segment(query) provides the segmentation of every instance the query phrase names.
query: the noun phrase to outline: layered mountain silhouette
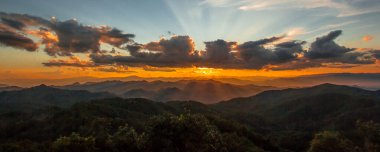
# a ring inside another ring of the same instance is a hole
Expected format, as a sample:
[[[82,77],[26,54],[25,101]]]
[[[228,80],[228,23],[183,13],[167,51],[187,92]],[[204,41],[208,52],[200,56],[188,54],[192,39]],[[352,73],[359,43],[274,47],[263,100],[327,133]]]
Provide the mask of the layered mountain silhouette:
[[[327,83],[332,83],[340,85],[354,86],[357,87],[372,90],[376,90],[380,89],[380,74],[378,73],[332,73],[328,74],[323,74],[309,75],[293,77],[285,78],[269,78],[261,80],[256,78],[242,78],[240,79],[249,80],[245,83],[260,85],[266,85],[280,87],[308,87],[322,84]]]
[[[139,130],[143,130],[151,123],[150,119],[163,115],[180,115],[186,113],[199,114],[204,115],[211,124],[219,129],[226,141],[233,134],[239,138],[230,141],[239,141],[243,140],[245,144],[236,147],[252,146],[262,151],[305,151],[309,146],[314,133],[325,130],[336,130],[355,140],[362,140],[357,138],[358,134],[355,130],[358,121],[367,121],[380,122],[380,91],[370,91],[354,87],[331,84],[323,84],[311,87],[276,90],[268,90],[249,97],[241,97],[212,104],[206,104],[194,101],[168,101],[183,95],[183,90],[197,90],[187,96],[196,96],[200,92],[208,92],[212,96],[214,88],[223,87],[226,91],[218,92],[222,94],[234,91],[237,86],[211,81],[150,82],[140,81],[127,82],[112,81],[97,83],[75,84],[66,87],[72,90],[60,89],[43,85],[16,91],[5,91],[0,93],[0,129],[5,130],[0,136],[1,141],[8,141],[28,140],[42,142],[51,141],[62,135],[67,135],[75,131],[83,135],[91,135],[101,141],[103,135],[111,133],[123,124],[127,124]],[[101,91],[113,92],[107,90],[113,90],[125,96],[145,97],[161,99],[165,102],[139,98],[122,99]],[[183,116],[175,117],[169,116],[170,120],[182,121]],[[203,95],[202,99],[214,100],[215,98],[207,98]],[[79,90],[86,88],[90,91]],[[53,109],[45,109],[50,107],[56,107]],[[123,92],[126,87],[129,91]],[[354,143],[360,146],[360,142]],[[37,134],[43,132],[47,134]]]
[[[258,115],[271,122],[278,125],[285,125],[289,128],[300,129],[298,128],[309,129],[334,128],[344,129],[345,128],[354,126],[355,120],[373,120],[380,121],[380,93],[377,91],[371,91],[353,87],[330,84],[323,84],[307,88],[295,89],[275,90],[265,91],[254,96],[245,98],[238,98],[212,105],[215,108],[221,111],[227,111],[232,113],[237,112],[241,112]]]
[[[109,93],[101,92],[103,93],[91,93],[87,91],[79,90],[66,90],[50,87],[45,85],[37,86],[20,90],[10,91],[6,91],[0,92],[0,107],[1,111],[13,111],[11,110],[32,111],[38,109],[42,107],[51,106],[64,107],[68,107],[75,103],[84,101],[88,101],[96,99],[101,99],[114,97],[116,96]]]
[[[20,90],[23,88],[16,86],[11,86],[3,84],[0,84],[0,92],[5,91],[9,91]]]
[[[254,95],[265,90],[274,89],[276,88],[272,87],[265,86],[247,85],[238,85],[230,84],[212,80],[182,80],[180,81],[171,82],[165,81],[130,81],[126,82],[120,81],[110,81],[87,83],[81,84],[77,83],[70,85],[59,87],[60,88],[72,90],[86,90],[92,92],[109,92],[117,95],[124,98],[145,98],[157,101],[180,100],[192,100],[197,101],[208,104],[230,99],[238,97],[246,97]]]

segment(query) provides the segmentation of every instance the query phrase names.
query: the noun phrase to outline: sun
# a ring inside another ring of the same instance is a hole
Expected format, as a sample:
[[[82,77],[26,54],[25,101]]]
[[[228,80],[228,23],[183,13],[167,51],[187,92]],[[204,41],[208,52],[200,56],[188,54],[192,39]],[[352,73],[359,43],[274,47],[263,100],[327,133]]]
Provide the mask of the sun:
[[[202,67],[198,67],[194,72],[201,75],[215,75],[217,72],[215,69],[211,68]]]

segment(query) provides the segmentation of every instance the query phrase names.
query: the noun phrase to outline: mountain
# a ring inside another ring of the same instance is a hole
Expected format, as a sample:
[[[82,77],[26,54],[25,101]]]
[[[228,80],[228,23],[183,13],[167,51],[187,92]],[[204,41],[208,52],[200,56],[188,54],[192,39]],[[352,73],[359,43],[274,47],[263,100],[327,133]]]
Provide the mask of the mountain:
[[[115,81],[93,82],[81,84],[76,83],[71,85],[63,86],[58,86],[57,88],[67,89],[72,90],[86,90],[92,92],[109,92],[120,96],[126,98],[145,98],[154,100],[158,101],[179,100],[190,100],[199,101],[203,103],[215,103],[219,101],[226,100],[238,97],[244,97],[251,96],[265,90],[274,89],[274,87],[261,86],[251,85],[237,85],[225,83],[213,80],[182,80],[178,81],[171,82],[165,81],[129,81],[125,82],[121,81]]]
[[[184,80],[188,81],[195,80],[208,80],[212,79],[223,83],[227,83],[237,85],[246,85],[269,86],[274,86],[278,88],[285,88],[308,87],[317,85],[325,83],[332,83],[340,85],[354,86],[366,89],[373,90],[380,90],[380,73],[328,73],[326,74],[318,74],[308,75],[289,77],[276,77],[254,76],[232,77],[217,77],[219,76],[211,77],[140,77],[136,76],[120,77],[103,78],[89,77],[79,77],[60,79],[26,79],[0,78],[0,82],[17,86],[24,87],[29,87],[41,84],[42,83],[50,85],[62,86],[65,85],[72,84],[76,82],[82,83],[90,82],[94,82],[98,83],[106,81],[146,81],[150,82],[157,81],[174,82]]]
[[[91,93],[87,91],[81,91],[65,90],[51,87],[44,85],[33,87],[20,90],[12,91],[6,91],[0,92],[0,107],[1,111],[9,111],[17,109],[22,109],[22,111],[30,111],[41,108],[41,107],[50,106],[67,107],[77,102],[114,97],[114,95],[107,93]]]
[[[295,143],[297,143],[299,149],[305,149],[310,143],[305,141],[311,140],[313,132],[324,130],[338,130],[346,132],[352,132],[356,127],[357,120],[380,122],[380,93],[376,91],[371,91],[353,87],[330,84],[324,84],[306,88],[275,90],[265,91],[254,96],[245,98],[237,98],[227,101],[211,105],[210,106],[220,112],[232,114],[239,114],[240,120],[247,124],[251,124],[250,119],[253,115],[262,118],[268,125],[263,125],[263,129],[276,134],[291,134]],[[294,145],[287,145],[289,139],[284,136],[277,140],[286,147],[294,147]]]
[[[160,142],[182,142],[187,144],[195,144],[196,149],[201,149],[200,144],[205,144],[204,137],[211,140],[215,138],[218,146],[222,146],[229,151],[279,151],[279,148],[270,141],[260,134],[235,121],[224,118],[216,112],[205,105],[200,103],[190,101],[186,102],[180,102],[174,101],[165,103],[152,101],[145,99],[130,99],[113,98],[77,103],[70,107],[66,108],[40,112],[48,116],[41,118],[34,118],[29,115],[25,115],[21,113],[10,113],[0,114],[0,119],[3,123],[0,126],[0,149],[4,147],[9,149],[6,144],[25,141],[30,141],[26,146],[33,144],[38,145],[27,150],[45,147],[42,151],[51,148],[52,142],[63,136],[71,135],[74,132],[84,136],[90,136],[95,139],[97,148],[107,148],[119,145],[106,145],[112,141],[121,143],[121,149],[125,149],[130,147],[129,143],[125,140],[116,140],[111,137],[120,133],[129,133],[118,131],[126,127],[134,131],[134,134],[121,134],[120,139],[124,139],[133,138],[141,133],[141,140],[147,140],[150,142],[142,142],[142,148],[148,148],[152,146],[162,147],[153,143]],[[158,151],[180,151],[178,150],[167,150],[168,146],[163,149]],[[203,133],[204,128],[211,131],[207,133]],[[157,151],[157,147],[150,150],[143,151]],[[190,109],[193,110],[191,114],[186,111]],[[105,149],[100,149],[97,151],[110,151]],[[178,144],[174,144],[174,149],[177,149]]]
[[[231,107],[231,109],[243,109],[247,111],[259,111],[266,110],[266,108],[280,104],[290,101],[302,98],[317,96],[327,94],[340,94],[354,97],[356,96],[360,97],[364,97],[376,99],[380,99],[380,94],[375,91],[371,91],[353,87],[348,86],[336,85],[327,83],[311,87],[305,88],[295,88],[297,89],[292,88],[280,90],[273,90],[265,91],[254,96],[249,97],[245,98],[237,98],[227,101],[216,104],[215,106],[222,106]]]
[[[0,93],[0,131],[0,142],[12,144],[16,142],[20,143],[25,141],[29,144],[44,143],[44,146],[52,145],[51,141],[54,141],[63,136],[67,137],[73,133],[77,133],[84,137],[95,138],[97,148],[107,148],[106,143],[113,140],[112,136],[117,135],[120,128],[125,128],[126,123],[132,133],[120,137],[133,137],[139,135],[139,139],[149,139],[145,144],[150,145],[152,141],[176,142],[178,140],[191,144],[198,140],[187,140],[190,135],[198,137],[204,134],[201,129],[208,128],[215,128],[213,136],[227,144],[231,151],[306,151],[315,133],[321,131],[328,130],[338,131],[352,140],[355,146],[363,147],[362,143],[366,140],[360,137],[360,131],[356,131],[357,121],[380,123],[380,92],[361,89],[354,87],[331,84],[322,84],[316,86],[304,88],[294,88],[279,90],[268,90],[249,97],[241,97],[213,104],[205,104],[193,101],[174,101],[158,102],[147,99],[137,98],[124,99],[120,98],[108,98],[113,96],[108,93],[91,93],[87,91],[73,90],[64,90],[43,85],[18,91],[7,91]],[[215,90],[222,85],[225,90],[232,92],[236,90],[228,90],[224,83],[209,81],[186,81],[172,82],[172,84],[183,83],[182,89],[174,87],[168,88],[160,87],[167,82],[158,81],[150,86],[145,86],[141,89],[136,88],[126,92],[131,96],[148,96],[152,98],[161,98],[160,95],[173,98],[184,94],[180,93],[187,88],[194,91],[191,97],[201,92],[217,93],[207,90]],[[111,82],[78,84],[70,85],[78,87],[88,85],[97,90],[96,86],[108,86],[115,89],[121,84],[130,83],[136,86],[146,83],[141,81],[135,82]],[[13,107],[9,108],[3,106],[13,103]],[[237,147],[250,149],[236,150]],[[232,89],[236,89],[233,85],[229,84]],[[0,149],[4,145],[0,144]]]
[[[304,87],[313,86],[326,83],[335,83],[333,84],[352,86],[358,87],[371,90],[376,90],[380,89],[380,73],[331,73],[329,74],[320,74],[300,76],[295,77],[281,78],[275,78],[259,80],[255,77],[238,78],[240,79],[252,81],[254,82],[250,84],[263,85],[274,86],[282,88],[287,87],[292,87],[290,88],[299,87]]]
[[[11,91],[20,90],[23,88],[16,86],[9,86],[4,84],[0,84],[0,92],[5,91]]]

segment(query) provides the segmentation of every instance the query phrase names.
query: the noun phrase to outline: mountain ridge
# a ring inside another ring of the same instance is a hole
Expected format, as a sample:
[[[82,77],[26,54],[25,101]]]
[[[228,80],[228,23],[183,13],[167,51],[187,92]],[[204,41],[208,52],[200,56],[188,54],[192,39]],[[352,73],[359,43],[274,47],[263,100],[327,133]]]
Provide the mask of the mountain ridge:
[[[32,111],[41,107],[48,106],[68,107],[77,102],[93,100],[94,99],[101,99],[105,98],[116,97],[116,96],[109,93],[101,92],[103,93],[91,93],[87,91],[81,90],[65,90],[48,86],[42,84],[34,87],[21,89],[22,90],[6,91],[0,92],[0,99],[1,109],[4,109],[8,111],[16,109],[19,107],[23,110],[28,111]]]
[[[126,81],[128,82],[120,81],[112,81],[94,82],[81,84],[75,83],[71,85],[61,86],[55,86],[55,87],[64,89],[75,90],[86,90],[92,92],[108,92],[113,93],[121,97],[127,98],[134,97],[146,98],[154,100],[162,101],[169,100],[194,100],[209,104],[210,103],[215,103],[222,100],[232,99],[233,98],[243,96],[250,96],[262,91],[276,88],[267,86],[245,85],[237,85],[220,82],[215,80],[210,79],[208,80],[195,80],[165,81],[158,80],[156,81]]]

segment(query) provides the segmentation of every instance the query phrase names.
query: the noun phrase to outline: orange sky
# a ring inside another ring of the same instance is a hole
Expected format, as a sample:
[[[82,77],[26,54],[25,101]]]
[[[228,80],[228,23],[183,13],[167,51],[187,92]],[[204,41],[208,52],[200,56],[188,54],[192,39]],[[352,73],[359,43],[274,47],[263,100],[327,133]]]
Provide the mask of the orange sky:
[[[356,67],[350,68],[312,68],[300,70],[271,71],[259,70],[244,70],[224,69],[202,68],[192,67],[194,68],[174,68],[175,71],[158,71],[159,69],[155,69],[156,71],[147,71],[142,68],[130,68],[126,71],[122,72],[107,72],[97,71],[97,68],[88,68],[66,67],[55,67],[51,68],[47,67],[27,68],[4,68],[0,71],[2,76],[0,79],[10,79],[14,78],[21,79],[57,79],[79,77],[87,77],[85,76],[102,78],[111,77],[123,77],[135,75],[141,77],[211,77],[232,77],[255,76],[280,77],[287,77],[305,75],[327,73],[380,73],[380,65],[379,64],[375,65],[364,65]]]

